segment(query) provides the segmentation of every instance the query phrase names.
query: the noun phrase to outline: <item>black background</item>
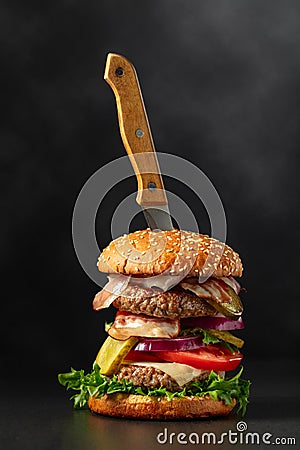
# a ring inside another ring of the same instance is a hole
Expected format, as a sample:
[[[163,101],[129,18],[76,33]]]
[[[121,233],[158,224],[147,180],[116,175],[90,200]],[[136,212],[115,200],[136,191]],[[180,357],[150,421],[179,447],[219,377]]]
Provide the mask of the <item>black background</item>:
[[[46,379],[55,384],[56,372],[68,370],[70,366],[89,368],[101,343],[104,322],[113,312],[92,312],[91,303],[98,288],[81,269],[73,248],[71,232],[72,211],[79,192],[85,181],[101,166],[125,154],[119,133],[114,95],[102,77],[107,53],[114,52],[127,56],[137,68],[157,150],[186,158],[207,174],[220,194],[227,215],[228,235],[227,242],[241,254],[245,268],[243,283],[248,292],[243,295],[246,329],[241,333],[246,340],[245,354],[252,374],[260,361],[276,360],[275,376],[291,369],[299,354],[299,217],[298,194],[299,189],[300,51],[300,5],[296,2],[262,1],[131,1],[55,1],[49,2],[2,2],[1,11],[2,70],[1,169],[1,247],[2,303],[1,344],[2,378],[23,377],[38,381]],[[135,181],[132,177],[131,184],[117,188],[101,207],[98,224],[99,245],[104,248],[110,240],[110,214],[127,193],[135,190]],[[201,207],[191,198],[191,206],[201,224]],[[177,193],[189,201],[183,186],[177,186]]]

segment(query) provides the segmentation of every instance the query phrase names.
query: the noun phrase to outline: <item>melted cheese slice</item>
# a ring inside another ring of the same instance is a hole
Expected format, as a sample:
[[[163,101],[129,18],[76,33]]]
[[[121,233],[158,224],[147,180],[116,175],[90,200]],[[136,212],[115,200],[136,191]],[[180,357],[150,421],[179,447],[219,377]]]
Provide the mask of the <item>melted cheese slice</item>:
[[[137,286],[141,288],[158,288],[162,291],[165,292],[169,290],[175,286],[183,279],[184,275],[166,275],[160,274],[162,275],[158,275],[150,277],[132,277],[129,284]]]
[[[160,370],[164,372],[171,377],[177,382],[180,387],[191,381],[195,378],[205,373],[209,374],[211,372],[207,370],[200,370],[184,364],[164,362],[160,363],[161,362],[136,362],[128,364],[133,365],[148,367],[153,367]]]

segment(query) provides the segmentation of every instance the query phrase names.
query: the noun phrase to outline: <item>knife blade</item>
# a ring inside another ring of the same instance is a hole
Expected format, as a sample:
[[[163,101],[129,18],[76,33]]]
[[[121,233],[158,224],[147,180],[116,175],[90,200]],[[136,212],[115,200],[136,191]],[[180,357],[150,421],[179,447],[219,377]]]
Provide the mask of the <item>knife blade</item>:
[[[137,203],[142,207],[146,221],[151,230],[169,230],[174,229],[168,206],[168,203],[154,145],[142,95],[137,75],[133,64],[125,58],[118,54],[108,53],[105,69],[104,78],[113,90],[116,100],[121,137],[125,148],[128,154],[137,178],[138,186],[138,191],[136,199]]]

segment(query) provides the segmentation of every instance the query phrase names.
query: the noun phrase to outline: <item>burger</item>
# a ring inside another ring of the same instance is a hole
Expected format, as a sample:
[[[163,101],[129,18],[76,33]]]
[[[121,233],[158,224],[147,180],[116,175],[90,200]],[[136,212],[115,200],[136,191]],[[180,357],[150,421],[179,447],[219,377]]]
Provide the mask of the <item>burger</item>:
[[[72,397],[75,408],[88,406],[93,412],[107,416],[140,419],[194,419],[207,417],[224,416],[230,413],[235,406],[244,416],[248,402],[250,382],[241,378],[242,370],[240,366],[243,356],[241,352],[244,342],[231,332],[244,327],[242,316],[243,308],[239,295],[242,288],[235,278],[242,276],[243,267],[239,255],[227,245],[205,235],[179,230],[164,231],[147,229],[128,234],[114,240],[102,252],[98,261],[99,270],[108,274],[109,281],[95,297],[93,303],[94,310],[99,311],[112,305],[117,309],[114,321],[104,326],[108,335],[97,355],[90,373],[75,369],[59,375],[59,382],[67,388],[77,391]]]

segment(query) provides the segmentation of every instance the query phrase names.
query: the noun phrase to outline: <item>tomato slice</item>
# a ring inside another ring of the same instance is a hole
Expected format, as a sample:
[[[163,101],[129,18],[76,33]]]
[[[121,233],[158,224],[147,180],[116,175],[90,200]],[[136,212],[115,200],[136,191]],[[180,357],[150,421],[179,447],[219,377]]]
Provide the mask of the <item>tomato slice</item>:
[[[137,361],[146,362],[148,361],[153,362],[163,362],[163,359],[157,356],[157,352],[141,351],[135,350],[131,350],[126,356],[124,359],[124,362],[139,362]]]
[[[240,363],[243,357],[243,355],[239,352],[232,353],[229,349],[221,345],[207,345],[196,350],[184,351],[159,351],[159,357],[164,360],[171,362],[175,362],[188,365],[198,369],[222,371],[227,371],[234,370]]]
[[[205,345],[205,346],[195,350],[185,351],[162,351],[156,352],[132,350],[126,355],[124,362],[139,362],[137,361],[145,362],[149,361],[156,362],[161,362],[165,361],[170,362],[174,362],[188,365],[198,369],[221,371],[229,371],[237,368],[244,356],[239,352],[232,352],[224,346],[216,344],[217,345]]]

